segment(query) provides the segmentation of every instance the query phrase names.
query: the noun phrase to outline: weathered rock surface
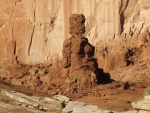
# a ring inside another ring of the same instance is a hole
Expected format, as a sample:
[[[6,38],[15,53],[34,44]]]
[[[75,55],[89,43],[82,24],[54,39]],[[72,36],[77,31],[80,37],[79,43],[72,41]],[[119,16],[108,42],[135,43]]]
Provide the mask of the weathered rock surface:
[[[64,39],[69,38],[68,33],[69,29],[68,20],[70,14],[77,13],[83,13],[87,19],[86,26],[86,32],[85,34],[88,38],[90,43],[92,43],[98,50],[101,41],[105,41],[109,43],[109,39],[120,38],[120,36],[129,38],[130,37],[137,37],[144,32],[146,28],[149,28],[149,20],[150,4],[149,0],[136,0],[132,1],[128,0],[91,0],[93,1],[85,0],[74,0],[70,1],[66,0],[45,0],[41,1],[33,0],[11,0],[13,1],[5,0],[1,0],[0,3],[0,38],[0,57],[1,65],[7,66],[13,63],[16,59],[22,63],[33,64],[44,62],[52,62],[62,57],[62,47]],[[96,55],[99,57],[99,54]]]
[[[150,112],[150,95],[146,96],[145,96],[143,100],[136,102],[132,103],[133,108],[141,111],[139,112],[142,113],[142,111],[145,112],[143,111],[148,112]]]
[[[88,88],[92,87],[95,82],[96,84],[96,76],[97,78],[96,71],[98,70],[98,66],[97,61],[94,57],[95,51],[95,47],[88,43],[88,39],[82,36],[85,31],[85,25],[84,27],[85,20],[85,16],[82,14],[72,14],[69,19],[70,26],[69,28],[69,32],[71,35],[72,36],[68,39],[64,41],[63,48],[63,69],[61,70],[65,70],[68,72],[62,73],[62,75],[64,78],[68,78],[70,80],[70,84],[68,84],[68,87],[70,87],[70,91],[69,89],[68,91],[78,92],[78,90],[81,90],[87,87]]]
[[[30,95],[24,94],[19,92],[13,91],[2,89],[0,91],[0,109],[1,113],[28,113],[46,113],[44,112],[51,113],[58,113],[60,112],[63,107],[64,109],[65,104],[69,102],[68,100],[66,103],[66,96],[64,100],[63,100],[62,96],[58,96],[60,95],[56,96],[61,98],[61,101],[52,98],[46,97],[41,97]],[[63,104],[64,102],[64,106]]]
[[[32,89],[54,94],[60,91],[58,87],[56,88],[54,84],[57,84],[57,86],[62,87],[60,84],[61,80],[60,76],[56,76],[58,71],[54,72],[49,71],[51,78],[48,74],[46,76],[47,70],[40,68],[28,69],[32,67],[32,66],[24,70],[27,67],[23,68],[14,67],[17,69],[9,66],[18,62],[25,64],[29,64],[48,63],[57,61],[63,57],[62,52],[64,39],[69,38],[69,30],[71,34],[74,28],[71,26],[72,30],[69,29],[69,25],[68,23],[70,14],[79,13],[84,13],[86,20],[85,26],[86,28],[86,33],[84,30],[84,26],[80,25],[80,30],[79,34],[85,32],[85,36],[91,44],[95,46],[95,55],[98,60],[99,67],[104,69],[105,72],[109,72],[112,79],[118,80],[125,81],[141,82],[150,81],[150,46],[150,20],[149,16],[150,10],[150,0],[78,0],[45,0],[41,1],[33,0],[1,0],[0,3],[0,75],[3,80],[12,79],[11,82],[15,84],[21,85],[32,88]],[[88,45],[84,50],[87,56],[91,55],[91,45]],[[64,59],[64,62],[67,62],[65,66],[66,67],[70,66],[71,59]],[[69,47],[70,43],[70,39],[68,39],[67,49],[71,49]],[[68,76],[68,69],[62,71]],[[69,86],[70,82],[67,78],[65,81]],[[78,51],[75,44],[73,50]],[[80,77],[78,81],[83,81]],[[67,52],[66,56],[69,55],[71,54]],[[78,56],[71,55],[73,58]],[[77,76],[76,72],[72,74]],[[88,77],[83,80],[85,82]],[[51,88],[52,91],[47,92]],[[57,71],[52,68],[51,70]],[[87,42],[84,39],[83,42]],[[50,79],[54,77],[56,79]],[[79,62],[75,64],[79,64]]]
[[[116,112],[107,110],[99,109],[97,106],[91,105],[86,104],[86,103],[70,101],[67,105],[62,111],[62,113],[118,113]]]
[[[19,113],[26,113],[24,112],[33,113],[61,113],[59,112],[66,113],[118,113],[112,111],[99,109],[98,107],[93,105],[89,105],[85,103],[73,101],[72,102],[70,98],[60,95],[55,95],[55,96],[51,98],[47,97],[43,97],[31,96],[21,93],[14,91],[9,91],[2,89],[1,88],[0,95],[1,95],[0,100],[0,108],[1,112],[6,113],[4,112]],[[7,109],[8,110],[4,111],[6,107]]]
[[[65,105],[64,101],[65,102],[64,100],[63,102],[63,98],[60,102],[57,98],[57,100],[55,99],[46,97],[42,98],[34,96],[28,96],[24,94],[18,92],[12,91],[10,92],[3,90],[1,92],[4,96],[8,96],[8,97],[16,100],[24,104],[28,104],[27,105],[35,108],[39,110],[45,111],[50,110],[55,110],[60,111]]]

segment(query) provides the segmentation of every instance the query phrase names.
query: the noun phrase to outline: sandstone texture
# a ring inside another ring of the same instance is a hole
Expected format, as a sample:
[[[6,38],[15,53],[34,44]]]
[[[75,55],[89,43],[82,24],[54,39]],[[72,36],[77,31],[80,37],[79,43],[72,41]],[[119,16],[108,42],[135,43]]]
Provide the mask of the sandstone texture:
[[[33,64],[40,63],[45,61],[48,62],[57,60],[62,57],[62,52],[61,52],[64,39],[68,38],[69,24],[68,22],[70,14],[76,13],[80,13],[84,14],[87,21],[85,27],[86,25],[86,32],[85,34],[88,38],[90,43],[99,48],[99,44],[101,41],[108,42],[109,45],[110,39],[120,39],[121,37],[125,37],[129,38],[133,37],[137,37],[144,32],[148,28],[149,30],[149,10],[150,4],[149,0],[136,0],[132,1],[126,0],[91,0],[93,1],[85,0],[70,0],[72,1],[64,0],[45,0],[41,1],[33,0],[11,0],[13,1],[5,0],[0,1],[1,6],[0,11],[0,21],[1,19],[0,27],[0,36],[1,48],[0,52],[1,54],[0,58],[2,64],[10,65],[15,60],[28,64]]]
[[[112,108],[122,110],[121,108],[130,109],[129,103],[133,102],[141,93],[144,88],[147,88],[150,81],[150,11],[150,0],[44,0],[40,1],[36,0],[0,0],[0,80],[49,94],[50,95],[66,95],[74,99],[79,98],[88,101],[87,96],[96,98],[96,104],[99,98],[102,105],[109,106]],[[147,102],[147,96],[142,101],[133,103],[133,107],[138,110],[130,111],[128,113],[149,112],[145,106],[150,106]],[[1,98],[0,108],[7,112],[12,112],[16,113],[16,110],[21,106],[7,103],[7,98]],[[34,101],[27,96],[27,103],[28,105],[41,110],[46,110],[45,103],[44,105],[38,104],[41,99],[33,97]],[[98,86],[95,83],[99,80],[108,80],[110,77],[114,83],[103,85],[104,83]],[[78,107],[72,108],[75,112],[81,112],[86,109],[87,105]],[[65,105],[69,98],[61,96],[57,96],[51,99],[54,100],[59,100],[65,99]],[[16,92],[11,92],[11,94],[19,96],[23,94]],[[26,105],[20,108],[26,113]],[[28,112],[44,112],[33,109]],[[85,14],[80,16],[74,15],[70,17],[71,14]],[[135,96],[134,98],[128,100],[131,94]],[[58,108],[62,107],[60,101],[58,103]],[[98,107],[92,106],[88,107],[92,109]],[[115,103],[116,107],[112,101],[112,97]],[[21,96],[21,102],[24,101]],[[117,101],[118,96],[120,100]],[[128,96],[128,98],[122,98]],[[53,107],[56,108],[55,104]]]
[[[88,39],[82,36],[85,32],[85,25],[84,27],[85,20],[85,16],[82,14],[72,14],[69,19],[70,26],[69,28],[69,32],[71,35],[71,37],[65,40],[63,46],[63,59],[62,63],[63,67],[62,71],[64,71],[65,72],[61,75],[65,78],[69,77],[68,78],[70,81],[70,83],[68,87],[70,87],[74,92],[80,89],[84,89],[85,87],[89,88],[92,87],[93,84],[96,83],[96,79],[98,75],[96,75],[96,71],[98,70],[98,66],[97,61],[94,57],[95,51],[95,47],[88,43]]]
[[[150,95],[146,95],[148,96],[144,96],[144,98],[142,100],[135,102],[132,103],[132,105],[135,110],[133,111],[129,111],[124,113],[150,113]]]
[[[65,107],[62,107],[65,105],[65,100],[63,101],[64,100],[59,101],[61,100],[57,100],[49,97],[43,97],[33,96],[29,94],[24,94],[16,91],[4,90],[6,89],[1,89],[0,92],[0,107],[1,113],[46,113],[44,112],[51,113],[60,113],[61,109]],[[64,102],[64,105],[63,104]]]
[[[45,98],[41,98],[34,96],[28,96],[24,94],[18,92],[12,91],[10,92],[3,90],[1,91],[2,95],[7,96],[10,98],[11,98],[20,102],[21,103],[29,105],[27,106],[32,106],[32,107],[42,111],[53,110],[61,111],[59,110],[63,109],[63,104],[66,104],[62,102],[66,102],[62,100],[63,101],[59,101],[59,100],[46,97]]]
[[[96,106],[92,105],[89,105],[85,103],[79,102],[70,101],[67,105],[62,111],[62,113],[119,113],[117,112],[106,110],[100,109]]]
[[[148,96],[145,96],[143,100],[136,102],[132,103],[133,108],[138,109],[136,110],[140,110],[141,113],[143,112],[141,111],[146,112],[150,112],[150,95],[146,95]]]

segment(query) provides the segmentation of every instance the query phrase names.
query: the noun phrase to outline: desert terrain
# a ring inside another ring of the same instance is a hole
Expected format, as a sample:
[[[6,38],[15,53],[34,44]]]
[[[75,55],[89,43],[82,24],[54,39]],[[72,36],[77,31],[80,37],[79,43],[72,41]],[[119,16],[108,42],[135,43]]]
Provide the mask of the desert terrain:
[[[150,10],[150,0],[69,0],[45,0],[41,1],[35,0],[0,0],[0,83],[0,113],[42,113],[46,112],[55,113],[85,113],[89,105],[89,112],[102,113],[150,113],[150,104],[148,101],[150,93]],[[79,107],[72,108],[74,104],[79,104]],[[97,111],[92,111],[92,109],[97,109]]]

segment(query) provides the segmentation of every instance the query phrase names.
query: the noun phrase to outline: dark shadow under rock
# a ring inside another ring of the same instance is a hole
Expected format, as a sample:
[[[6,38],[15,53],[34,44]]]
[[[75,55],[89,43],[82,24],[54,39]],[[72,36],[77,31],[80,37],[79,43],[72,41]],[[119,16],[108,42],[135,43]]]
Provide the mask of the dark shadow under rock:
[[[97,84],[107,84],[113,82],[111,81],[115,81],[110,78],[110,73],[106,73],[102,70],[104,69],[97,68],[99,69],[95,70],[96,77],[97,81]]]

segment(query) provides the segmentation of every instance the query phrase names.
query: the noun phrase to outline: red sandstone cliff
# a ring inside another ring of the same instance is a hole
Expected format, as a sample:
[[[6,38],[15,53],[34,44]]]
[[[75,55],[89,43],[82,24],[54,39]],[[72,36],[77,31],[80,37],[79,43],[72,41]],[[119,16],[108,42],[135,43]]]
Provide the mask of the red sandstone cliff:
[[[149,30],[150,24],[150,0],[41,0],[43,1],[35,0],[0,0],[0,67],[7,67],[11,65],[16,60],[22,63],[29,64],[34,64],[46,62],[54,62],[62,58],[62,49],[64,40],[68,38],[68,30],[69,26],[68,21],[70,14],[75,13],[83,13],[86,18],[86,31],[85,35],[89,40],[95,47],[96,57],[98,59],[99,67],[103,68],[108,72],[112,71],[119,67],[124,67],[128,66],[133,63],[142,62],[148,62],[150,57],[149,41],[150,29]]]

